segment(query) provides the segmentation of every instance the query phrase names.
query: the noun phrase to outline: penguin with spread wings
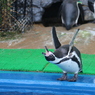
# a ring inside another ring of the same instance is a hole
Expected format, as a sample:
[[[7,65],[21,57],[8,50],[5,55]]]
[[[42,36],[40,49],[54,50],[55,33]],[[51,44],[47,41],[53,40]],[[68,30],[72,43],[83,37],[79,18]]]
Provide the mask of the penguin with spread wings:
[[[53,52],[49,51],[47,47],[45,46],[46,53],[45,51],[45,53],[41,53],[45,56],[45,59],[49,62],[54,64],[61,68],[63,71],[63,75],[60,79],[59,77],[58,80],[62,81],[66,81],[65,80],[73,82],[77,80],[78,74],[78,73],[82,71],[82,65],[81,54],[79,50],[74,46],[74,41],[76,37],[77,33],[78,35],[79,29],[77,30],[70,43],[66,45],[61,46],[61,44],[58,39],[55,28],[54,26],[52,29],[52,36],[55,48],[55,51]],[[69,79],[68,80],[67,73],[74,73],[74,74],[73,78]]]

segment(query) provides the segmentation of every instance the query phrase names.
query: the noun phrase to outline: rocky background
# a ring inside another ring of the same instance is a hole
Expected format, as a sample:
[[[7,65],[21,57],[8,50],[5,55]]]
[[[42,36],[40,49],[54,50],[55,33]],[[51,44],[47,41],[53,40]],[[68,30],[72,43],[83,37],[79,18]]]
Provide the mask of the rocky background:
[[[9,38],[5,36],[5,33],[7,32],[3,32],[5,37],[0,37],[1,38],[3,38],[0,41],[0,48],[5,48],[9,49],[13,48],[24,49],[30,49],[28,48],[35,49],[41,49],[45,47],[43,46],[47,46],[50,50],[50,48],[54,49],[54,47],[51,36],[51,31],[52,27],[51,26],[47,27],[44,27],[42,23],[38,23],[38,24],[35,22],[41,22],[43,13],[44,13],[46,8],[50,8],[50,7],[59,3],[60,5],[61,0],[16,0],[16,1],[14,0],[13,8],[14,12],[12,13],[16,19],[20,21],[22,23],[25,21],[25,23],[29,23],[34,22],[32,28],[28,31],[24,32],[20,35],[21,34],[17,34],[14,38],[12,34],[11,38],[9,35]],[[83,24],[76,27],[74,27],[68,31],[62,26],[56,26],[56,28],[58,36],[59,39],[63,46],[64,45],[68,43],[69,43],[73,35],[77,29],[80,29],[80,32],[76,39],[75,44],[75,45],[81,52],[82,53],[91,54],[95,54],[95,23],[85,23],[87,24]],[[85,14],[85,19],[93,19],[93,15],[92,13],[87,6],[83,6]],[[87,0],[80,0],[83,1],[83,4],[87,5]],[[21,24],[21,26],[17,25],[20,27],[23,25]],[[51,11],[50,9],[47,11]],[[30,25],[29,25],[30,27],[32,26]],[[15,28],[18,29],[18,28],[19,27]],[[9,26],[9,23],[8,24]]]
[[[53,4],[58,2],[62,2],[64,0],[16,0],[13,5],[13,10],[16,11],[18,11],[13,13],[13,14],[16,18],[16,19],[20,20],[23,19],[27,20],[25,21],[29,23],[34,22],[41,22],[43,13],[45,12],[45,8],[49,7]],[[85,16],[85,20],[90,20],[94,18],[92,13],[89,9],[88,7],[84,6],[83,9],[84,7]],[[83,4],[87,5],[87,1],[89,0],[79,0],[82,1]]]

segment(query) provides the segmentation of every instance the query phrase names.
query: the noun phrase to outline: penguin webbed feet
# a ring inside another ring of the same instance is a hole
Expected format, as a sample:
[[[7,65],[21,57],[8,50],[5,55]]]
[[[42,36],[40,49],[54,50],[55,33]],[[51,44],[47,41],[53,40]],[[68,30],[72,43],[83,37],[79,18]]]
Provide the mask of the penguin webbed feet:
[[[67,73],[63,73],[65,74],[60,78],[56,79],[62,81],[63,81],[67,80]]]
[[[74,74],[74,77],[71,79],[66,79],[70,82],[76,82],[77,80],[77,78],[78,74]]]
[[[67,73],[64,73],[63,77],[56,79],[62,81],[63,81],[76,82],[77,80],[77,78],[78,74],[74,74],[74,77],[70,79],[67,78]]]
[[[62,81],[66,81],[68,79],[64,77],[60,77],[62,78],[58,78],[57,80]]]

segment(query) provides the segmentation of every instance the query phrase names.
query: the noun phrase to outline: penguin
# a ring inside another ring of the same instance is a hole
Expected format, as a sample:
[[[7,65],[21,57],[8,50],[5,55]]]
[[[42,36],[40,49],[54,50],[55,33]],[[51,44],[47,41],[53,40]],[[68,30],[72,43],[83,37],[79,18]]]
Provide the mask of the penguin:
[[[57,79],[57,80],[64,81],[68,81],[73,82],[77,81],[78,75],[78,73],[82,71],[82,65],[81,54],[79,50],[74,46],[74,41],[77,34],[79,30],[77,31],[69,44],[61,46],[61,44],[59,40],[58,39],[57,35],[56,34],[56,30],[54,26],[52,29],[52,35],[55,48],[55,51],[53,52],[49,51],[47,47],[45,45],[45,48],[46,52],[44,53],[43,51],[42,53],[47,61],[56,65],[60,68],[61,68],[63,72],[63,76],[62,77]],[[73,78],[69,79],[68,80],[67,74],[70,73],[74,73],[74,74]]]
[[[84,22],[84,13],[83,8],[81,3],[76,0],[64,0],[61,5],[60,9],[60,13],[61,17],[62,25],[65,26],[67,30],[70,30],[75,24],[77,26],[79,24],[83,24]]]
[[[95,0],[88,0],[88,6],[90,10],[94,13],[95,13]]]

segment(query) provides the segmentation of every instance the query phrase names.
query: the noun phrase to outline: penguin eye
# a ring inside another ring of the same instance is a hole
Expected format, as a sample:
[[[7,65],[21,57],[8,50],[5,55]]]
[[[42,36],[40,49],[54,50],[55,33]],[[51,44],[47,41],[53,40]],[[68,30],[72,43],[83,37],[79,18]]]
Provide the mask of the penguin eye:
[[[49,55],[50,59],[51,58],[55,57],[53,55]]]
[[[55,58],[52,54],[47,57],[46,58],[47,61],[54,61],[55,59]]]

